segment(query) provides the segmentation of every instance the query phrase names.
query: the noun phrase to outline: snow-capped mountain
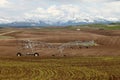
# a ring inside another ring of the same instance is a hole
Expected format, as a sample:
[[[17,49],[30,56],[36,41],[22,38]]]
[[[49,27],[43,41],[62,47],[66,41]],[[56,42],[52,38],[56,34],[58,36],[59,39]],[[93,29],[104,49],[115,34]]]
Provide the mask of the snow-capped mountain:
[[[0,18],[0,26],[4,26],[2,27],[7,26],[22,27],[28,27],[41,26],[41,27],[44,26],[64,26],[75,25],[79,25],[93,23],[106,23],[104,24],[114,22],[119,22],[117,21],[113,21],[104,19],[96,18],[97,19],[90,21],[92,20],[86,19],[76,19],[64,21],[63,20],[59,21],[61,20],[55,21],[54,21],[50,20],[52,21],[48,20],[35,19],[31,19],[17,20],[12,20],[4,18]]]

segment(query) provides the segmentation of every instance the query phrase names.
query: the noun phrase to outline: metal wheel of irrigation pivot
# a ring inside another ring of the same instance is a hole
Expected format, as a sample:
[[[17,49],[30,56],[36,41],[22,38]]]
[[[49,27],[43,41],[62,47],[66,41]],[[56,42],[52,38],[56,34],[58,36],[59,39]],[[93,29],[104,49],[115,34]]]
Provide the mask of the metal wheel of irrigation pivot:
[[[67,55],[63,55],[63,53],[64,49],[68,48],[73,49],[79,49],[84,48],[82,47],[88,48],[92,46],[96,46],[97,44],[96,45],[95,41],[91,40],[93,41],[74,41],[66,43],[62,43],[59,45],[58,46],[54,45],[51,43],[44,42],[36,40],[17,40],[17,44],[19,47],[18,48],[19,52],[17,54],[18,58],[20,56],[31,55],[36,56],[36,57],[41,55],[37,52],[36,52],[38,48],[40,51],[40,48],[44,48],[53,49],[53,48],[57,49],[58,53],[54,53],[56,54],[51,56],[60,55],[66,56]]]

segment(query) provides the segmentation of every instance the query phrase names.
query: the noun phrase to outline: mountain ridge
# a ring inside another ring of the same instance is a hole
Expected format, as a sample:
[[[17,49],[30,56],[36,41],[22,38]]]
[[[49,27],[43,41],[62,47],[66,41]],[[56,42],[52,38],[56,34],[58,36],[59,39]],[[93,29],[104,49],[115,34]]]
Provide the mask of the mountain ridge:
[[[79,25],[90,24],[97,23],[104,24],[108,24],[113,23],[120,22],[120,21],[113,21],[102,19],[97,19],[90,22],[88,19],[84,19],[80,21],[75,20],[61,21],[54,21],[56,22],[46,21],[39,20],[25,19],[27,20],[15,21],[9,22],[9,20],[5,20],[8,22],[0,21],[0,27],[36,27],[37,25],[37,27],[52,26],[72,26]]]

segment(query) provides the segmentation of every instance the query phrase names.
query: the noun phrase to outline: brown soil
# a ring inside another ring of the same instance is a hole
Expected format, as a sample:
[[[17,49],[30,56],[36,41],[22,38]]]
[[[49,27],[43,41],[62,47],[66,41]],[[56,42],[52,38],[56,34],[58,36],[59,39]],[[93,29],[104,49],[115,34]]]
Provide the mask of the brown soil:
[[[45,30],[39,29],[41,30],[29,29],[15,29],[16,32],[5,35],[3,36],[11,36],[16,38],[14,39],[0,39],[0,56],[16,56],[16,53],[19,52],[18,48],[17,41],[27,39],[33,40],[37,40],[45,42],[47,42],[51,43],[55,45],[55,43],[60,43],[60,44],[72,41],[76,41],[80,40],[84,41],[95,40],[99,45],[95,47],[85,48],[66,48],[63,52],[62,54],[58,52],[59,51],[55,48],[50,48],[52,49],[46,48],[39,48],[38,47],[37,52],[39,52],[40,56],[101,56],[105,55],[108,56],[113,56],[120,55],[120,30],[87,30],[76,31],[72,30]]]

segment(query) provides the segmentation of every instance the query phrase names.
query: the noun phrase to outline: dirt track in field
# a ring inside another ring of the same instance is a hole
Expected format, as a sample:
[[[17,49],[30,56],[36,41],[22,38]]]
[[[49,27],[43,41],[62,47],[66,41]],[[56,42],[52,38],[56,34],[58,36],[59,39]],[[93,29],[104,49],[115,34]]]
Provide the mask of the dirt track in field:
[[[37,40],[50,43],[66,43],[66,42],[82,40],[83,41],[95,40],[99,46],[95,47],[91,47],[87,49],[87,48],[78,49],[74,48],[73,49],[69,48],[65,49],[62,54],[59,54],[58,50],[55,48],[50,49],[46,48],[40,48],[36,51],[40,53],[40,56],[53,56],[51,55],[60,56],[64,56],[62,55],[71,56],[96,56],[109,55],[113,56],[114,55],[120,55],[120,30],[88,30],[74,31],[76,30],[52,30],[30,29],[15,29],[16,32],[14,33],[5,34],[4,36],[11,36],[16,38],[14,39],[0,39],[0,56],[16,56],[16,54],[18,51],[18,45],[16,44],[18,40],[23,39]]]

